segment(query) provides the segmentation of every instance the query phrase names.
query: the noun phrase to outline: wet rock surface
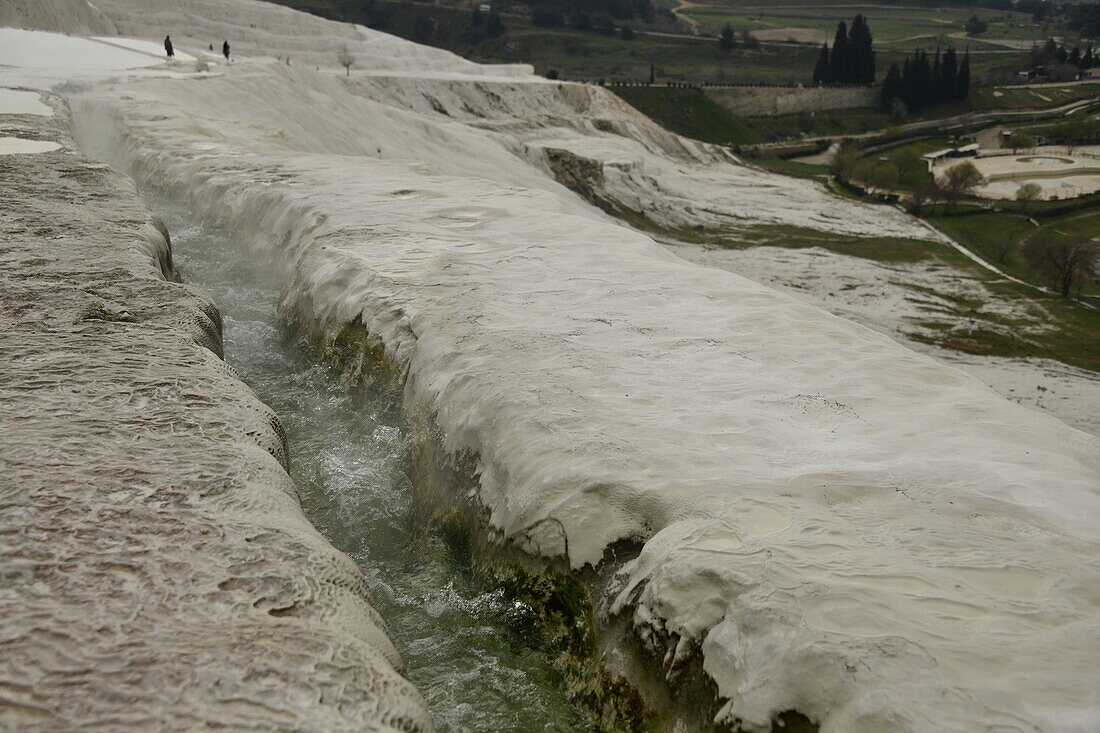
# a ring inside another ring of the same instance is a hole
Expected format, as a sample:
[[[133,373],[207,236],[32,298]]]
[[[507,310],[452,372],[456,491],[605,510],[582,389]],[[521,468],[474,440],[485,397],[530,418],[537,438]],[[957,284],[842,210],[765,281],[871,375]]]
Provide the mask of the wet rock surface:
[[[38,155],[0,155],[0,465],[0,727],[7,730],[196,729],[427,731],[431,728],[421,698],[402,674],[402,663],[369,601],[368,587],[354,564],[319,535],[304,516],[286,466],[286,446],[279,421],[220,359],[220,315],[208,297],[193,288],[165,280],[172,273],[168,242],[126,178],[77,154],[61,117],[36,121],[0,118],[0,134],[60,141],[62,149]]]

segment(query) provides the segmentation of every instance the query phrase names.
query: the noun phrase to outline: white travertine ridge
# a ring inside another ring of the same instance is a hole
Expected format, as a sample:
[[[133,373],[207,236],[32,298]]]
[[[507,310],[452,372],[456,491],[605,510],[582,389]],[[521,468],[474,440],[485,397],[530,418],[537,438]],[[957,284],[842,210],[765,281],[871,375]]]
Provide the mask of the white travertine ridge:
[[[333,333],[358,320],[408,372],[407,406],[433,416],[451,453],[478,455],[478,496],[498,534],[533,554],[565,559],[574,568],[600,563],[610,545],[628,540],[642,549],[619,570],[602,601],[605,612],[627,616],[673,682],[681,666],[698,655],[724,702],[717,722],[767,732],[778,713],[796,708],[831,733],[898,731],[1092,731],[1100,727],[1100,441],[1039,413],[1011,404],[971,377],[907,350],[889,339],[738,276],[688,263],[591,207],[557,181],[674,226],[791,224],[851,235],[928,236],[899,212],[836,200],[812,186],[744,168],[724,152],[664,133],[603,90],[481,68],[374,33],[368,40],[384,48],[345,80],[331,49],[362,31],[243,0],[97,0],[121,33],[152,39],[142,22],[180,17],[218,37],[239,31],[268,54],[310,55],[326,69],[243,57],[216,79],[132,79],[73,98],[83,140],[103,146],[140,178],[187,196],[196,209],[267,245],[287,265],[286,309]]]
[[[112,22],[88,0],[5,0],[0,5],[0,26],[33,30],[58,31],[81,35],[113,34],[117,32]]]
[[[306,520],[286,468],[286,445],[278,418],[221,362],[221,316],[208,296],[172,281],[170,247],[127,178],[76,153],[61,117],[17,125],[19,133],[52,140],[53,150],[35,155],[0,155],[0,497],[0,729],[12,731],[194,730],[198,729],[414,732],[431,730],[424,703],[402,673],[402,663],[369,599],[366,583],[351,559],[334,549]],[[0,116],[0,136],[10,129]]]

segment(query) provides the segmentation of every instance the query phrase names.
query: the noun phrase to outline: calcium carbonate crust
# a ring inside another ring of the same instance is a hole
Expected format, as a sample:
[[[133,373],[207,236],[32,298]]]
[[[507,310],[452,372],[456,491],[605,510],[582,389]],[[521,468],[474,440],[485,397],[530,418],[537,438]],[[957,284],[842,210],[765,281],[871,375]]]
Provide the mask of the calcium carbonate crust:
[[[409,408],[435,415],[451,453],[479,455],[479,499],[502,535],[531,554],[564,558],[575,567],[598,563],[613,542],[644,542],[641,555],[622,569],[606,607],[633,620],[636,634],[666,656],[669,676],[696,653],[726,702],[717,720],[762,732],[782,710],[799,709],[829,731],[950,730],[1055,729],[1087,731],[1093,725],[1097,624],[1096,569],[1097,441],[1048,417],[1011,405],[965,375],[907,351],[887,339],[732,275],[686,265],[647,240],[544,192],[437,174],[395,162],[283,153],[204,154],[163,122],[147,122],[132,105],[113,119],[123,156],[140,176],[188,196],[197,208],[275,247],[291,264],[286,303],[334,333],[358,318],[408,372]],[[84,109],[89,121],[112,106],[99,102]]]
[[[189,198],[195,209],[270,248],[287,266],[286,308],[333,334],[358,321],[408,373],[407,404],[439,424],[448,453],[479,457],[477,497],[495,530],[525,551],[582,568],[600,563],[608,548],[627,541],[642,549],[620,569],[602,604],[663,656],[669,677],[699,658],[724,702],[717,723],[763,732],[783,710],[798,709],[828,732],[1017,730],[1090,731],[1098,727],[1096,658],[1100,658],[1100,496],[1100,442],[1044,415],[1010,404],[977,381],[876,334],[730,273],[690,265],[595,210],[552,178],[544,151],[562,149],[621,190],[631,190],[670,219],[787,222],[855,235],[919,230],[895,210],[850,205],[814,189],[663,143],[647,121],[624,110],[610,133],[594,123],[612,104],[600,92],[536,80],[416,71],[411,56],[393,61],[398,70],[342,79],[339,72],[243,62],[220,79],[138,81],[95,90],[79,102],[78,118],[88,142],[101,138],[137,176]],[[125,8],[110,0],[112,19],[122,24]],[[197,0],[178,0],[179,8],[210,9]],[[225,2],[230,15],[253,5]],[[582,120],[561,121],[567,106]]]
[[[4,471],[0,477],[0,729],[25,731],[230,728],[236,730],[427,731],[431,728],[423,701],[402,674],[402,663],[370,601],[365,582],[355,565],[314,530],[304,516],[286,466],[286,443],[278,420],[221,360],[220,314],[207,295],[164,278],[171,275],[170,249],[162,228],[150,217],[129,180],[75,152],[57,100],[55,118],[0,118],[0,134],[59,141],[62,149],[47,154],[0,156],[0,419]]]

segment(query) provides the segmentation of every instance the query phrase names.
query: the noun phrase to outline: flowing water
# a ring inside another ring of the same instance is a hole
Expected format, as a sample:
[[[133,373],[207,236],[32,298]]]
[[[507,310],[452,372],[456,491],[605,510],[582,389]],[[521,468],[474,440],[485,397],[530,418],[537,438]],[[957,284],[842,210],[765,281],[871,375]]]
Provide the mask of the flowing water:
[[[274,323],[281,286],[264,253],[253,252],[226,232],[204,225],[176,204],[151,196],[148,200],[166,221],[173,237],[173,257],[182,280],[202,288],[215,299],[224,316],[226,359],[266,404],[279,414],[288,435],[292,473],[308,516],[329,541],[356,561],[372,588],[373,599],[407,665],[410,678],[426,698],[439,731],[568,731],[585,729],[585,719],[568,701],[546,655],[523,639],[508,621],[514,610],[500,592],[485,592],[449,553],[444,542],[432,532],[418,531],[413,524],[405,445],[406,434],[397,387],[367,390],[345,389],[334,374],[309,360],[302,345],[286,340]]]

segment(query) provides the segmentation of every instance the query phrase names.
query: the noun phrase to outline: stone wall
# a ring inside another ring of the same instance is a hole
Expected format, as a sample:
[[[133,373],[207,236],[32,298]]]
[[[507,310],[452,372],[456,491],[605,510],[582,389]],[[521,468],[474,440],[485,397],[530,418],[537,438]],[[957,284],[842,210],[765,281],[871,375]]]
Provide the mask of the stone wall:
[[[875,87],[844,87],[840,88],[820,87],[738,86],[723,87],[705,87],[701,90],[713,100],[735,114],[746,116],[766,116],[798,113],[802,112],[875,106],[878,102],[879,89]]]

